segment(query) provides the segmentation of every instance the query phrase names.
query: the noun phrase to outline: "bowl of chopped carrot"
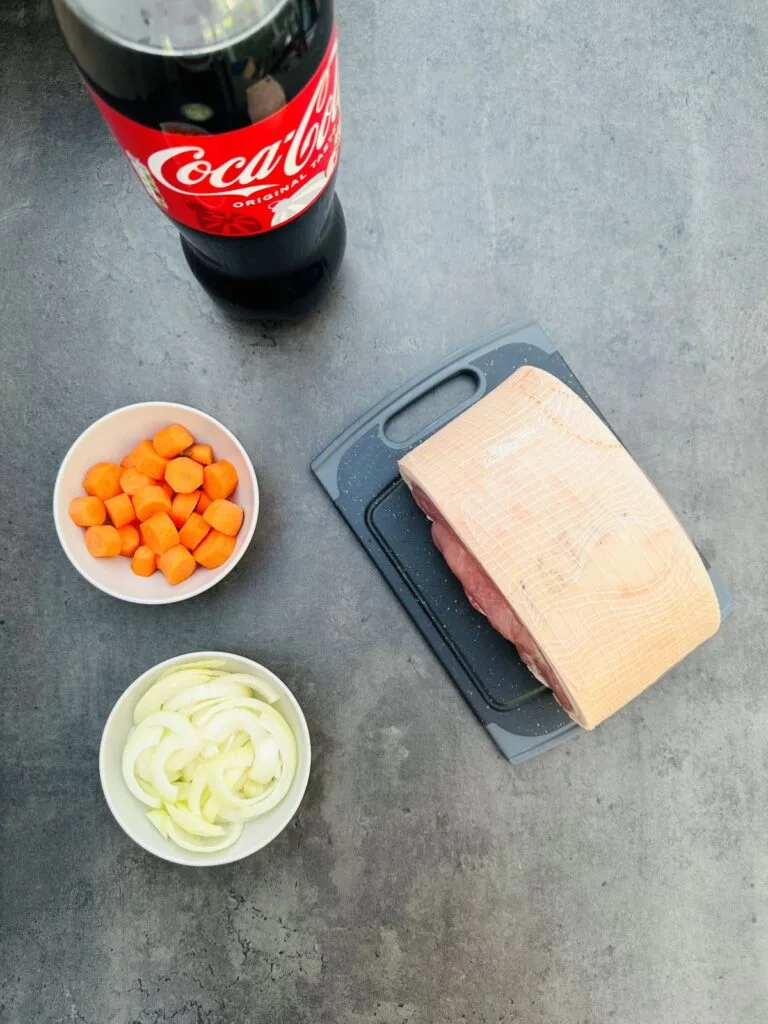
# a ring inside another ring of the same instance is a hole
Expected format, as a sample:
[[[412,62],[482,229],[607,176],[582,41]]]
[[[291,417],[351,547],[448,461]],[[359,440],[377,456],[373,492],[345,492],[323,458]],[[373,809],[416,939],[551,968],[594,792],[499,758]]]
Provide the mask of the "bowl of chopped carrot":
[[[54,520],[62,547],[77,571],[92,584],[115,598],[142,604],[167,604],[194,597],[215,585],[235,567],[252,539],[259,512],[258,484],[250,458],[236,437],[218,420],[192,407],[166,402],[147,402],[119,408],[93,424],[74,442],[61,465],[54,490]]]

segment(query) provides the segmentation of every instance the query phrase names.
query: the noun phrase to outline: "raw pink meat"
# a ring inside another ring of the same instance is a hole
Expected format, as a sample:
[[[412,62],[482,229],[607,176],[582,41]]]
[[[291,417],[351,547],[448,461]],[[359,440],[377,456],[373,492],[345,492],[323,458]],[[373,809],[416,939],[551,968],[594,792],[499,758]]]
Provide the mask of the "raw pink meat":
[[[468,600],[475,609],[487,617],[493,628],[514,644],[522,660],[537,679],[550,688],[566,711],[572,711],[572,707],[566,696],[554,670],[536,644],[515,613],[513,608],[474,557],[465,547],[421,489],[414,485],[412,491],[416,503],[432,522],[432,539],[453,573],[461,582]]]

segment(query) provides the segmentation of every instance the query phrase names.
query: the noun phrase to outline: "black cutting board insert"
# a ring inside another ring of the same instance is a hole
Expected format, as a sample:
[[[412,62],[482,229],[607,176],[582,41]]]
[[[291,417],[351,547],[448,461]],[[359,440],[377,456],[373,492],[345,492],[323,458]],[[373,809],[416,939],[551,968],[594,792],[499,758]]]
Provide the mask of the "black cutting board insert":
[[[432,543],[429,522],[415,504],[397,471],[397,460],[524,365],[536,365],[556,375],[600,412],[538,325],[528,320],[510,325],[463,348],[436,367],[395,391],[353,425],[312,462],[312,469],[347,522],[354,531],[502,752],[512,761],[521,761],[581,731],[523,664],[513,645],[506,641],[469,604],[460,585]],[[394,443],[386,433],[387,423],[417,402],[425,402],[436,389],[455,378],[469,376],[476,389],[458,405],[402,443]],[[731,608],[731,599],[714,570],[710,569],[725,618]]]

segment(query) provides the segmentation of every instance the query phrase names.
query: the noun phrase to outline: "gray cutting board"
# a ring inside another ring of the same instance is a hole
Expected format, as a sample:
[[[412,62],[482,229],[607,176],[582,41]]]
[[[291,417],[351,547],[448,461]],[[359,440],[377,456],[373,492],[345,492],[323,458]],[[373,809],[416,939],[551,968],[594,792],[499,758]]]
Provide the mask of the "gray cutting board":
[[[533,365],[554,373],[602,415],[537,323],[526,319],[482,337],[391,394],[349,428],[314,460],[311,468],[346,521],[353,530],[503,754],[512,762],[522,761],[582,731],[557,704],[551,692],[530,674],[512,645],[492,629],[485,618],[471,607],[461,587],[432,543],[429,522],[415,504],[397,471],[397,460],[524,365]],[[447,392],[460,395],[455,405],[403,440],[399,440],[408,416],[429,414],[430,403],[438,401],[438,388],[443,400]],[[714,569],[708,567],[719,597],[723,619],[731,612],[732,600]]]

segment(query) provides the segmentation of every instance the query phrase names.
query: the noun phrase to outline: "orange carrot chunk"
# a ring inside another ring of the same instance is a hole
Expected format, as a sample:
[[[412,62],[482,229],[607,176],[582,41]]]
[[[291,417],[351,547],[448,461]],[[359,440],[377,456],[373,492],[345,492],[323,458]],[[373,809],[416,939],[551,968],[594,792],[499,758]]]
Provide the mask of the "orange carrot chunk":
[[[170,548],[179,544],[179,534],[169,515],[165,512],[161,512],[152,516],[141,524],[140,530],[143,543],[158,555],[162,554]]]
[[[183,425],[173,424],[157,432],[154,436],[152,444],[156,452],[165,459],[173,459],[194,444],[194,437]]]
[[[121,466],[107,462],[102,462],[91,467],[86,474],[83,483],[84,489],[88,495],[99,497],[103,500],[113,497],[120,493],[120,478],[123,471]]]
[[[124,457],[120,465],[125,469],[134,468],[133,454],[130,453]]]
[[[211,446],[206,444],[192,444],[183,454],[204,466],[209,465],[213,462],[213,451]]]
[[[82,496],[74,499],[70,502],[68,510],[71,518],[76,525],[81,527],[100,526],[106,522],[107,512],[104,502],[100,498],[93,496]]]
[[[237,504],[226,499],[215,499],[204,512],[204,519],[209,525],[220,532],[229,536],[235,536],[241,528],[244,516],[243,509]]]
[[[114,557],[120,554],[121,544],[120,535],[115,527],[106,525],[90,526],[86,531],[85,540],[87,548],[91,555],[98,558]]]
[[[165,474],[165,480],[175,492],[183,494],[191,493],[199,489],[203,483],[204,470],[200,464],[191,459],[184,457],[174,459],[168,463]]]
[[[177,585],[193,574],[196,568],[196,563],[191,553],[184,546],[179,544],[164,552],[158,559],[158,566],[170,584]]]
[[[168,481],[163,480],[158,484],[162,489],[172,503],[175,494],[173,488],[166,482]]]
[[[132,570],[137,576],[148,577],[155,573],[157,566],[157,556],[149,547],[142,545],[137,548],[133,556],[131,566]]]
[[[204,518],[197,513],[192,513],[187,521],[182,528],[179,535],[180,542],[190,551],[194,550],[208,533],[211,528]]]
[[[221,533],[213,528],[194,550],[195,560],[205,568],[214,569],[222,565],[231,555],[234,550],[236,542],[235,538]]]
[[[170,514],[171,508],[171,500],[162,488],[156,484],[151,484],[134,495],[133,501],[136,517],[142,522],[154,515],[162,512]]]
[[[107,499],[104,503],[112,523],[117,529],[134,521],[136,517],[132,501],[128,494],[122,493],[114,497]]]
[[[134,449],[132,456],[134,467],[154,480],[163,480],[168,461],[158,454],[149,440],[144,440]]]
[[[133,525],[125,525],[118,529],[121,542],[121,546],[120,555],[128,557],[132,557],[140,546],[139,530]]]
[[[178,494],[173,498],[172,502],[171,519],[180,530],[195,510],[201,492],[196,491],[189,494]]]
[[[124,493],[131,496],[135,495],[138,491],[152,483],[151,478],[135,469],[135,467],[130,467],[124,470],[120,478],[120,485]]]
[[[204,490],[212,501],[221,498],[228,498],[236,489],[238,482],[237,472],[229,460],[221,460],[204,468]]]
[[[202,491],[198,500],[196,508],[197,512],[202,515],[211,504],[211,500],[205,492],[206,491]]]

